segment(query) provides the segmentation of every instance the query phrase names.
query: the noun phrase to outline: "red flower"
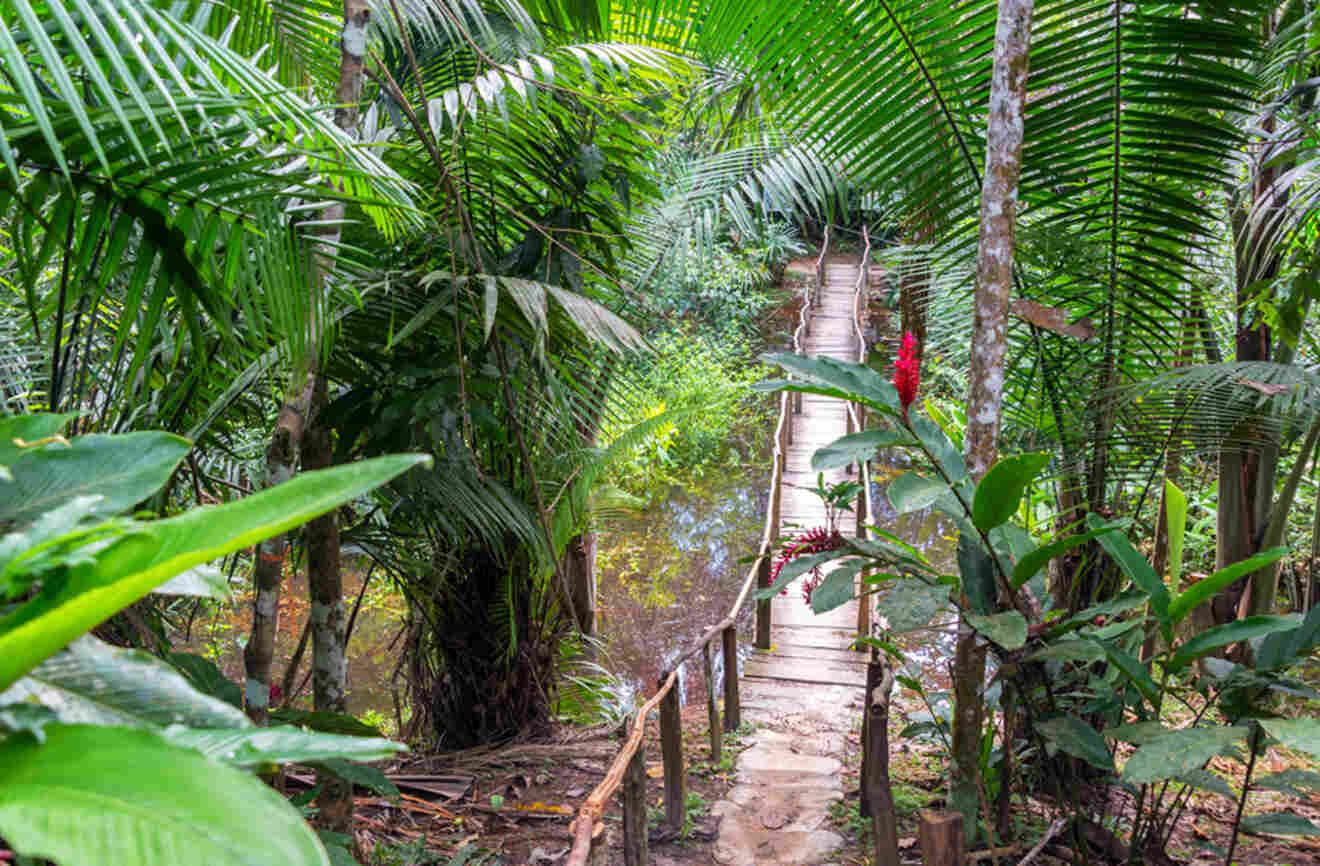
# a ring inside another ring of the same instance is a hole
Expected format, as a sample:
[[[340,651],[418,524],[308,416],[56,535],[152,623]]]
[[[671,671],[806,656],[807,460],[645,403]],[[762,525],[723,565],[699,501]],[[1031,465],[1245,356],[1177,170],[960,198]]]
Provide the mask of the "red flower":
[[[823,527],[816,527],[787,542],[777,558],[769,576],[769,585],[773,585],[787,563],[801,555],[824,552],[841,548],[846,543],[844,537],[836,530],[828,530]],[[810,604],[810,593],[821,581],[822,577],[819,568],[812,569],[811,576],[803,586],[804,597]],[[781,590],[781,595],[787,595],[787,586]]]
[[[920,364],[917,354],[917,343],[915,337],[909,332],[905,332],[895,365],[893,384],[898,393],[902,406],[905,423],[908,419],[908,408],[915,401],[920,383]]]

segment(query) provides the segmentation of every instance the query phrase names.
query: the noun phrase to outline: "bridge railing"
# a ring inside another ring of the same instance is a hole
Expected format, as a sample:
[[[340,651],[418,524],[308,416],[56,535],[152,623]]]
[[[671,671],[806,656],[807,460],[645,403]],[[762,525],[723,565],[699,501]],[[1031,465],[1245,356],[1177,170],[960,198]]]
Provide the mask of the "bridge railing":
[[[857,348],[856,364],[865,364],[868,357],[868,348],[863,327],[869,308],[871,251],[872,247],[867,226],[863,222],[862,233],[863,249],[861,253],[854,297],[853,324]],[[855,468],[862,489],[858,495],[855,509],[856,515],[855,532],[858,539],[866,536],[866,521],[874,514],[869,463],[865,459],[856,461]],[[871,607],[865,597],[867,571],[858,574],[857,593],[857,634],[869,636],[871,629],[870,613]],[[848,434],[865,431],[866,411],[864,404],[852,401],[848,407]],[[864,653],[868,647],[859,641],[853,648]]]
[[[801,411],[801,394],[785,391],[778,394],[779,410],[774,442],[769,505],[757,557],[726,616],[713,625],[671,662],[659,678],[655,694],[635,713],[628,736],[602,781],[580,806],[570,827],[573,843],[564,866],[604,865],[607,855],[603,819],[606,804],[622,789],[624,853],[626,866],[644,866],[648,861],[646,775],[643,738],[648,713],[659,707],[666,831],[677,834],[683,826],[686,805],[683,733],[677,679],[681,665],[701,654],[706,687],[710,745],[713,764],[721,759],[724,731],[734,731],[742,725],[739,689],[737,620],[755,585],[769,585],[770,567],[780,530],[783,479],[787,449],[792,443],[792,414]],[[830,241],[828,225],[811,283],[803,288],[797,326],[793,333],[793,351],[802,354],[810,325],[811,309],[819,302],[825,281],[825,262]],[[756,647],[770,648],[771,602],[756,601]],[[723,683],[716,684],[713,669],[713,652],[723,651]],[[721,685],[725,704],[722,722],[715,695]]]

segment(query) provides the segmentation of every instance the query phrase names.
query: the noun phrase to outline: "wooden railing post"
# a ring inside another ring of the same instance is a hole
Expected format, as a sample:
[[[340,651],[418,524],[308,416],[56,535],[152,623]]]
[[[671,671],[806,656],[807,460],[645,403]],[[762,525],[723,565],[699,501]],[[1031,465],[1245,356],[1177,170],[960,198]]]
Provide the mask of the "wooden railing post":
[[[966,858],[962,813],[953,812],[940,813],[924,810],[920,812],[919,839],[923,866],[964,866]]]
[[[644,744],[639,744],[630,761],[622,784],[624,853],[626,866],[645,866],[648,862],[647,813],[647,779],[645,767]]]
[[[681,709],[677,684],[664,695],[660,705],[660,735],[663,761],[665,818],[667,829],[676,835],[682,832],[685,816],[685,771],[683,754]],[[668,675],[664,674],[658,682],[662,688]]]
[[[707,695],[707,704],[711,760],[712,768],[720,763],[722,756],[722,732],[716,696],[716,685],[714,677],[711,647],[709,641],[702,646],[702,656]]]
[[[855,534],[858,539],[866,538],[866,521],[871,517],[868,513],[870,476],[865,461],[858,463],[858,475],[863,488],[858,495],[856,506],[856,521]],[[858,573],[857,596],[857,636],[871,636],[871,606],[869,600],[864,594],[868,588],[867,579],[870,570],[864,569]],[[865,651],[867,646],[859,641],[854,644],[854,650]]]
[[[757,649],[766,650],[770,649],[771,613],[771,599],[756,600],[755,629],[755,639],[754,644]],[[762,554],[758,562],[758,572],[757,581],[759,586],[764,587],[770,586],[771,560],[769,549],[763,549]]]
[[[735,731],[741,726],[740,700],[738,672],[737,635],[736,624],[732,624],[725,628],[722,634],[724,661],[724,730]]]
[[[892,670],[880,661],[872,660],[868,666],[864,710],[863,737],[862,800],[872,821],[874,848],[874,863],[878,866],[900,866],[895,809],[889,777],[889,760],[888,727],[889,695],[894,682]]]

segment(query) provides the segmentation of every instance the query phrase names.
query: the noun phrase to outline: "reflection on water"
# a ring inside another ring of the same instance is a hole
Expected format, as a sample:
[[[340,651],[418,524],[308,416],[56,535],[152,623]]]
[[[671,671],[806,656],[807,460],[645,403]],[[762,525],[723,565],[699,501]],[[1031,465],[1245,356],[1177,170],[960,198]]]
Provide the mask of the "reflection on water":
[[[598,585],[599,629],[606,642],[601,663],[644,694],[652,694],[661,671],[708,628],[726,615],[751,565],[737,561],[756,552],[763,524],[765,492],[760,484],[745,481],[754,471],[733,472],[734,477],[698,481],[686,488],[675,488],[667,498],[636,517],[612,521],[601,530],[598,545]],[[680,671],[680,696],[686,701],[705,700],[705,686],[699,657]],[[739,629],[750,636],[751,606],[745,604]],[[714,653],[717,682],[722,668],[722,652]]]

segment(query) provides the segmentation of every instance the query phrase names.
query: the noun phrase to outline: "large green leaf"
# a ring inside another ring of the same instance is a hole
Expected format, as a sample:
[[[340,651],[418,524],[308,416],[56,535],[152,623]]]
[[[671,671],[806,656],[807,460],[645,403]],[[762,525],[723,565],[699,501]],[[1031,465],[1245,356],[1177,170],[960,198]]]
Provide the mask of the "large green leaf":
[[[1168,541],[1168,585],[1175,594],[1181,585],[1182,557],[1184,545],[1187,514],[1187,496],[1171,481],[1165,478],[1164,503]],[[1173,613],[1173,608],[1177,606],[1177,598],[1171,606],[1171,616],[1176,623],[1180,618]]]
[[[1262,789],[1279,791],[1295,797],[1305,797],[1313,795],[1316,791],[1320,791],[1320,773],[1293,768],[1257,778],[1252,781],[1252,787]]]
[[[815,451],[811,459],[812,471],[824,471],[870,459],[878,449],[900,444],[913,443],[911,437],[900,431],[888,430],[867,430],[859,433],[849,434]]]
[[[888,620],[890,630],[896,633],[904,633],[928,626],[937,614],[949,606],[949,587],[941,584],[929,584],[917,578],[905,578],[894,581],[879,603],[877,611]]]
[[[825,357],[810,358],[794,354],[772,353],[761,356],[763,360],[779,365],[799,377],[800,381],[787,381],[779,380],[761,383],[755,386],[759,390],[798,390],[862,402],[891,417],[897,417],[901,410],[901,405],[897,392],[891,383],[869,367]]]
[[[1216,649],[1234,643],[1277,632],[1291,629],[1298,624],[1295,618],[1281,616],[1252,616],[1217,626],[1201,633],[1180,645],[1169,662],[1170,669],[1176,671],[1203,655]]]
[[[957,552],[957,558],[961,579],[962,591],[967,598],[972,612],[985,615],[994,611],[998,592],[996,586],[994,561],[977,536],[968,532],[961,532],[959,538]]]
[[[1122,771],[1123,779],[1134,784],[1142,784],[1175,777],[1201,767],[1213,757],[1221,753],[1230,745],[1246,736],[1247,728],[1235,727],[1190,728],[1172,731],[1162,736],[1155,737],[1143,745],[1129,758]]]
[[[1022,614],[1016,611],[1005,611],[995,614],[981,616],[973,614],[965,615],[968,624],[1004,649],[1009,650],[1018,649],[1025,645],[1028,634],[1028,624]]]
[[[0,834],[21,854],[51,859],[65,866],[100,866],[131,863],[135,866],[327,866],[323,846],[295,808],[255,776],[212,761],[193,750],[169,744],[147,729],[52,724],[45,728],[46,742],[39,745],[29,737],[10,737],[0,742]]]
[[[1241,828],[1244,832],[1252,834],[1320,836],[1320,828],[1310,821],[1298,815],[1284,812],[1245,816],[1242,820]]]
[[[1320,719],[1312,718],[1299,718],[1297,719],[1261,719],[1260,723],[1269,735],[1277,739],[1284,746],[1306,752],[1313,756],[1320,757]]]
[[[1224,568],[1197,582],[1186,591],[1174,598],[1169,607],[1169,618],[1175,623],[1180,621],[1201,604],[1210,600],[1222,589],[1236,580],[1286,556],[1288,551],[1286,547],[1277,547],[1259,553]]]
[[[35,443],[58,434],[70,420],[77,417],[79,413],[54,414],[50,413],[33,414],[4,417],[0,417],[0,466],[8,466],[20,455],[34,446],[29,443]]]
[[[826,551],[818,553],[799,555],[784,565],[771,586],[758,588],[753,594],[754,599],[761,600],[770,598],[779,593],[794,580],[811,571],[848,554],[843,551]]]
[[[289,707],[285,707],[270,712],[269,719],[273,722],[293,725],[315,731],[361,737],[383,738],[383,734],[378,727],[370,725],[351,715],[326,711],[307,710]]]
[[[828,572],[821,583],[811,593],[811,605],[813,612],[819,614],[835,609],[853,599],[856,576],[867,564],[862,560],[856,559],[840,564]]]
[[[401,455],[374,459],[325,470],[304,473],[287,482],[238,501],[213,508],[196,509],[174,518],[142,525],[142,533],[118,539],[77,566],[68,584],[39,596],[0,621],[0,688],[5,688],[77,636],[143,596],[175,574],[200,563],[207,562],[294,527],[376,487],[414,466],[429,464],[431,458],[420,455]]]
[[[186,439],[162,432],[138,432],[113,436],[93,435],[77,437],[68,444],[52,443],[22,451],[8,466],[13,481],[0,484],[0,521],[27,522],[80,496],[99,496],[92,513],[108,515],[124,511],[143,501],[160,489],[192,446]]]
[[[1015,455],[998,460],[977,484],[972,505],[972,519],[975,526],[982,531],[987,531],[1009,521],[1016,512],[1026,489],[1051,459],[1051,454],[1042,452]]]
[[[1092,638],[1093,643],[1099,646],[1109,660],[1118,667],[1153,707],[1158,705],[1160,690],[1143,663],[1136,657],[1127,652],[1113,640],[1097,640]]]
[[[1081,759],[1103,770],[1112,771],[1114,767],[1113,758],[1101,735],[1090,725],[1075,716],[1065,715],[1046,720],[1038,726],[1047,741],[1065,753]]]
[[[1131,543],[1126,536],[1119,533],[1104,531],[1097,536],[1103,548],[1115,560],[1126,575],[1149,596],[1151,609],[1165,629],[1167,639],[1169,618],[1170,596],[1166,585],[1147,560]],[[1105,521],[1093,512],[1087,518],[1089,530],[1095,531],[1108,529]]]
[[[904,514],[930,507],[949,490],[948,486],[938,477],[924,477],[909,471],[900,475],[889,483],[886,493],[892,506],[898,514]]]
[[[192,728],[172,727],[162,732],[162,737],[172,743],[194,749],[208,758],[241,767],[254,767],[262,764],[298,762],[303,763],[338,758],[366,761],[388,758],[406,750],[406,746],[387,739],[350,736],[305,730],[289,726],[276,727],[212,730]]]
[[[212,661],[197,654],[177,652],[170,652],[166,658],[168,662],[182,673],[191,686],[202,693],[221,700],[241,710],[243,699],[242,691],[238,684],[228,678]]]
[[[1031,551],[1018,560],[1014,567],[1010,582],[1015,590],[1033,578],[1050,560],[1086,543],[1103,533],[1113,531],[1121,527],[1111,526],[1079,534],[1075,534],[1056,539]]]
[[[1320,641],[1320,604],[1311,609],[1296,628],[1266,636],[1255,655],[1255,663],[1258,669],[1269,670],[1284,667],[1294,662]]]
[[[0,703],[17,700],[34,700],[56,712],[64,723],[146,726],[188,725],[202,727],[250,727],[249,720],[236,706],[198,691],[174,667],[143,651],[112,647],[90,636],[83,636],[40,664],[0,696]]]

